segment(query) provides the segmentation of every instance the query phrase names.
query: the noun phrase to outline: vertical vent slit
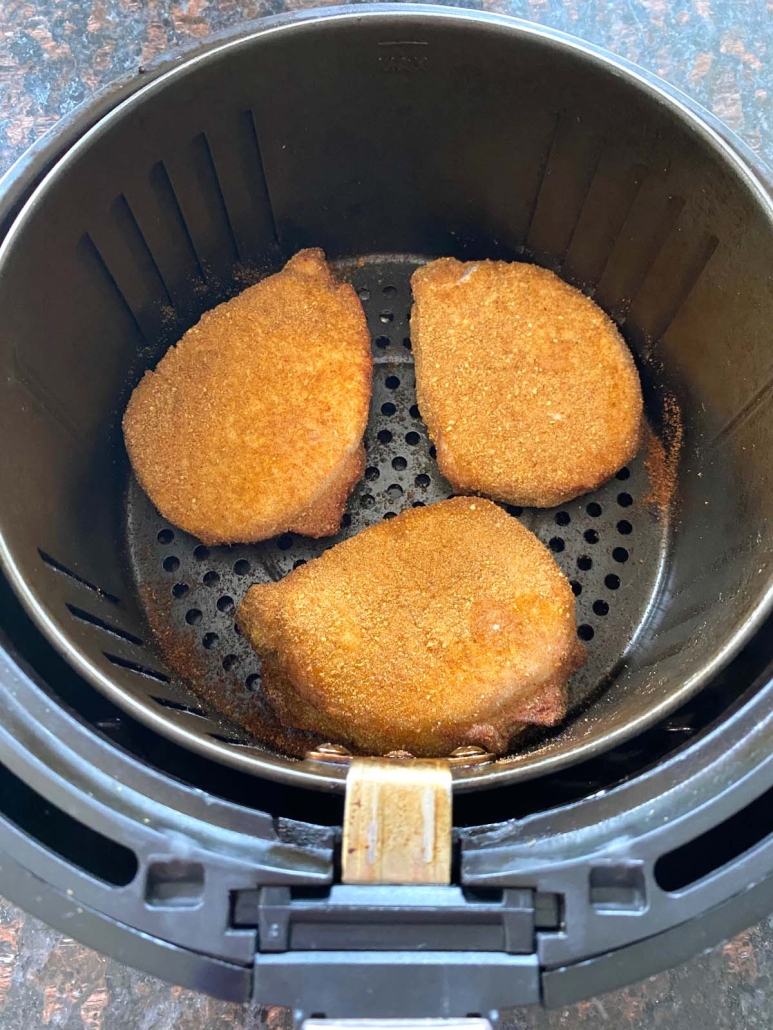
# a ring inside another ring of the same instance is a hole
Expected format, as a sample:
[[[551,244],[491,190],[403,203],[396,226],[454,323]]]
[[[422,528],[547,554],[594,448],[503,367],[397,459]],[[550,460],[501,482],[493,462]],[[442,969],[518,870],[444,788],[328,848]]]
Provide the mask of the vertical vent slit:
[[[162,288],[166,302],[170,307],[174,307],[169,290],[159,267],[128,201],[124,194],[120,194],[116,202],[123,208],[125,216],[132,228],[140,245]]]
[[[227,229],[227,233],[234,256],[238,261],[241,257],[223,192],[210,145],[205,132],[201,132],[193,143],[200,146],[203,158],[209,169],[223,223]]]
[[[151,171],[151,185],[160,196],[161,203],[169,203],[174,211],[181,231],[188,247],[199,276],[203,283],[207,281],[200,258],[196,249],[168,172],[163,161],[158,161]]]
[[[58,561],[42,549],[38,548],[39,555],[43,562],[56,571],[66,576],[97,594],[102,598],[116,604],[120,603],[119,598],[102,589],[89,581]]]
[[[81,239],[82,245],[91,252],[98,262],[121,304],[130,317],[140,338],[146,343],[149,343],[135,313],[115,279],[108,265],[90,235],[86,232]]]
[[[246,123],[248,134],[254,145],[260,170],[270,219],[274,242],[278,244],[280,241],[275,218],[274,209],[269,190],[261,148],[256,126],[254,113],[251,109],[244,112],[244,118]]]
[[[144,647],[144,642],[133,634],[102,619],[92,613],[78,607],[68,602],[66,606],[70,612],[76,619],[96,627],[129,643],[137,646]]]

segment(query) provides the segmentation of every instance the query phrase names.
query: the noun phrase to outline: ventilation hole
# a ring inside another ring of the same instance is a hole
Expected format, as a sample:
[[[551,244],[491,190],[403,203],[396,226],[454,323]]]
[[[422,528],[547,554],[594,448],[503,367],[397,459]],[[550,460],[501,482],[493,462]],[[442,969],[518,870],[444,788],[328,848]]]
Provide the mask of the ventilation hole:
[[[523,508],[520,506],[506,505],[505,509],[507,513],[514,517],[520,517],[523,513]]]
[[[171,700],[166,698],[153,696],[153,699],[157,704],[168,709],[182,713],[202,718],[208,718],[208,713],[204,710],[200,708],[191,706]]]
[[[386,376],[385,383],[386,387],[393,390],[398,388],[400,384],[400,378],[394,375]]]
[[[593,544],[598,543],[599,539],[599,533],[594,529],[588,529],[583,533],[584,538],[588,543]]]
[[[390,285],[383,288],[383,295],[388,298],[391,298],[395,296],[398,290],[393,286]]]
[[[364,478],[368,481],[374,481],[378,479],[380,475],[380,472],[378,468],[374,466],[370,466],[365,469]]]
[[[404,348],[410,351],[412,350],[412,345],[411,341],[409,337],[405,337],[402,342]]]
[[[388,430],[383,429],[379,431],[377,435],[379,442],[383,444],[389,444],[392,440],[392,433]]]
[[[614,560],[620,563],[625,563],[629,557],[629,553],[627,549],[622,547],[615,547],[612,552],[612,556]]]
[[[429,449],[429,454],[432,459],[436,459],[437,454],[435,445],[431,445]]]
[[[555,516],[554,520],[556,524],[560,526],[564,526],[569,525],[571,521],[571,517],[568,512],[564,511],[559,511]]]
[[[592,568],[593,562],[589,555],[581,555],[577,560],[577,566],[580,570],[587,571]]]
[[[384,349],[389,346],[390,340],[388,336],[381,335],[376,338],[375,342],[377,347]]]
[[[237,655],[231,653],[225,656],[222,661],[222,666],[225,672],[231,671],[238,663],[239,659]]]
[[[587,624],[581,624],[577,630],[577,634],[580,639],[586,642],[592,640],[595,634],[593,627]]]
[[[387,511],[383,516],[383,520],[389,520],[396,517],[396,513],[391,511]]]
[[[209,556],[210,553],[208,548],[203,545],[199,545],[194,548],[193,555],[196,560],[201,561],[206,560]]]
[[[204,894],[205,876],[204,866],[200,863],[174,860],[167,862],[153,862],[148,866],[145,889],[145,901],[150,907],[173,910],[198,907]]]
[[[406,469],[407,465],[407,461],[403,456],[397,456],[392,459],[392,467],[398,471],[402,471]]]
[[[218,634],[213,632],[207,632],[202,639],[202,643],[205,649],[210,650],[217,646],[219,639]]]
[[[387,324],[393,321],[394,315],[392,311],[384,310],[380,312],[379,318],[382,323]]]
[[[158,671],[107,652],[103,652],[104,657],[113,664],[117,666],[162,683],[170,683],[169,677]]]
[[[84,578],[59,562],[43,550],[38,547],[38,553],[42,561],[56,571],[61,573],[98,594],[103,598],[113,603],[120,603],[117,597],[102,589]]]
[[[217,602],[217,607],[220,612],[230,612],[234,607],[234,601],[229,595],[222,595]]]
[[[625,520],[620,520],[617,524],[617,529],[620,534],[624,535],[628,535],[632,533],[633,527],[629,521]]]
[[[185,618],[188,625],[198,625],[202,620],[203,616],[201,610],[195,608],[187,610]]]
[[[261,678],[259,674],[255,673],[248,675],[245,681],[246,687],[250,690],[256,690],[260,687]]]
[[[238,624],[234,622],[233,626],[233,630],[236,635],[240,637],[242,636],[242,632]]]
[[[174,534],[171,530],[167,529],[163,529],[157,533],[157,541],[161,544],[166,545],[172,542],[174,538]]]
[[[582,592],[582,584],[575,580],[570,581],[570,585],[575,596],[579,596]]]
[[[588,515],[595,518],[600,516],[602,513],[602,508],[600,504],[596,502],[590,502],[586,507],[586,511]]]
[[[71,604],[67,603],[67,608],[74,617],[85,623],[89,624],[131,644],[138,646],[144,646],[144,642],[139,638],[131,633],[119,627],[114,626],[95,615]]]
[[[599,616],[606,616],[609,611],[609,604],[603,600],[599,599],[594,602],[592,607],[594,613]]]
[[[729,818],[660,857],[654,865],[654,876],[658,885],[663,891],[670,892],[681,890],[702,879],[718,869],[725,867],[763,841],[771,833],[770,816],[773,800],[773,789],[769,789]]]
[[[352,517],[349,512],[345,512],[341,520],[341,528],[347,528],[351,525]]]
[[[396,412],[396,407],[394,403],[390,402],[387,402],[381,405],[381,413],[386,416],[393,416]]]
[[[629,479],[630,475],[631,475],[630,470],[625,466],[616,473],[616,479],[623,481]]]
[[[203,577],[203,583],[207,586],[214,586],[219,583],[220,577],[218,573],[214,570],[208,570]]]
[[[179,598],[183,597],[188,593],[190,588],[188,584],[184,583],[178,583],[173,586],[172,591],[174,597]]]
[[[419,406],[415,404],[410,406],[409,412],[412,418],[417,419],[421,418]]]
[[[426,474],[422,473],[415,477],[415,482],[416,486],[420,487],[425,488],[429,486],[431,482],[430,476]]]
[[[290,549],[293,544],[293,537],[291,533],[284,533],[277,540],[277,545],[279,549],[284,551]]]
[[[296,560],[293,565],[293,569],[296,569],[301,567],[306,564],[306,559],[301,558]]]
[[[367,302],[370,298],[370,290],[366,288],[361,288],[358,292],[359,299],[363,302]]]
[[[412,507],[417,508],[426,507],[425,502],[421,501],[417,501],[413,502]]]
[[[240,576],[243,576],[249,573],[250,569],[250,564],[248,560],[244,559],[241,559],[234,563],[233,569],[236,574]]]
[[[401,486],[397,484],[393,484],[388,487],[386,492],[388,496],[392,499],[398,498],[403,495],[403,490]]]
[[[419,434],[414,431],[410,431],[405,435],[405,439],[406,443],[412,446],[416,445],[420,442],[420,438]]]
[[[369,494],[363,494],[360,499],[360,504],[362,508],[367,509],[372,509],[375,505],[375,499],[373,495]]]
[[[3,815],[27,835],[62,860],[106,883],[122,887],[131,883],[137,875],[138,861],[133,851],[89,827],[53,804],[0,764],[0,795],[3,799]]]
[[[565,548],[565,543],[562,537],[554,537],[549,540],[548,546],[551,550],[556,553],[562,552]]]
[[[589,896],[592,907],[598,912],[609,913],[642,912],[647,907],[646,888],[643,870],[641,866],[621,862],[613,865],[598,866],[591,869],[589,880]]]
[[[168,572],[174,572],[180,567],[180,560],[175,556],[171,555],[164,559],[162,565],[163,569]]]
[[[629,494],[624,492],[619,494],[617,498],[617,503],[622,507],[627,507],[631,506],[633,502],[633,497]]]
[[[604,582],[606,587],[611,590],[615,590],[619,589],[621,582],[619,577],[615,574],[608,574],[605,578]]]

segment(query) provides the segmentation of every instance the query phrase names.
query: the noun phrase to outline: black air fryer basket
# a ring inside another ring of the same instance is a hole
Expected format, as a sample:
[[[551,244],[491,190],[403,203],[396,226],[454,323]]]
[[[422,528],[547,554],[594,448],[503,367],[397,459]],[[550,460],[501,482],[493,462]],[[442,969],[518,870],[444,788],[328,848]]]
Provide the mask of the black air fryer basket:
[[[650,972],[746,920],[769,892],[766,620],[773,590],[773,424],[769,418],[773,255],[773,206],[766,174],[739,142],[688,101],[633,68],[570,39],[505,19],[442,9],[376,6],[273,21],[147,74],[73,119],[8,177],[0,272],[0,557],[21,608],[8,593],[3,660],[7,715],[3,737],[6,879],[0,887],[35,908],[25,877],[35,873],[45,919],[78,902],[82,936],[140,966],[228,997],[256,996],[306,1016],[465,1016],[538,1000],[556,1004]],[[411,272],[439,255],[536,261],[583,289],[614,318],[634,352],[642,377],[649,423],[665,445],[659,485],[675,470],[675,490],[659,503],[652,446],[600,490],[551,511],[508,509],[550,546],[573,585],[589,663],[571,684],[571,715],[558,731],[526,738],[520,751],[496,763],[457,766],[454,883],[447,887],[350,887],[337,882],[340,801],[323,795],[344,790],[346,765],[283,755],[267,739],[258,660],[234,629],[233,612],[252,581],[277,579],[335,542],[403,509],[449,497],[416,404],[409,324]],[[203,312],[273,270],[304,246],[318,246],[360,293],[372,333],[375,364],[366,476],[353,492],[339,537],[316,542],[289,534],[256,546],[208,548],[163,521],[131,477],[119,424],[137,380]]]

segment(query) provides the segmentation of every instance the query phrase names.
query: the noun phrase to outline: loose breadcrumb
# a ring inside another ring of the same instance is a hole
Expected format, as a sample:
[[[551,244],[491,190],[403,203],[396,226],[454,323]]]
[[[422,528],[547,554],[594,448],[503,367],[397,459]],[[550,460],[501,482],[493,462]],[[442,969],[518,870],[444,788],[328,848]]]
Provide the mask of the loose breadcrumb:
[[[683,437],[683,424],[681,412],[676,400],[672,395],[666,394],[663,400],[663,423],[660,437],[648,427],[646,433],[646,452],[645,463],[650,483],[650,491],[644,500],[654,506],[661,515],[665,515],[671,505],[676,490],[678,467]]]

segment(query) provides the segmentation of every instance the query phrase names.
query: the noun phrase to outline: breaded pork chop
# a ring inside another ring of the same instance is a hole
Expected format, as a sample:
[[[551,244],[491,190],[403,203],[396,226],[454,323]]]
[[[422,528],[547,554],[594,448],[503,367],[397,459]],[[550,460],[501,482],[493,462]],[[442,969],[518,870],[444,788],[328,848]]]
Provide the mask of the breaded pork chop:
[[[566,681],[583,661],[584,650],[576,638],[574,594],[550,553],[532,533],[490,501],[466,497],[412,510],[360,532],[276,582],[251,586],[237,614],[238,626],[263,658],[263,687],[281,722],[374,755],[402,749],[421,756],[444,756],[463,744],[478,744],[501,754],[517,729],[528,723],[554,725],[566,715]]]
[[[363,472],[365,460],[362,438],[367,422],[372,376],[370,341],[363,310],[352,286],[335,281],[320,250],[305,250],[292,257],[285,268],[210,311],[163,357],[155,371],[148,371],[132,395],[123,420],[125,442],[137,479],[165,518],[209,544],[255,542],[290,530],[317,538],[337,532],[348,494]]]
[[[464,263],[444,257],[418,269],[411,278],[414,297],[411,325],[419,407],[434,442],[441,471],[457,491],[481,493],[503,502],[525,506],[552,507],[598,487],[634,456],[639,447],[642,419],[642,396],[638,373],[628,348],[613,323],[596,304],[549,271],[531,264],[488,261]]]

